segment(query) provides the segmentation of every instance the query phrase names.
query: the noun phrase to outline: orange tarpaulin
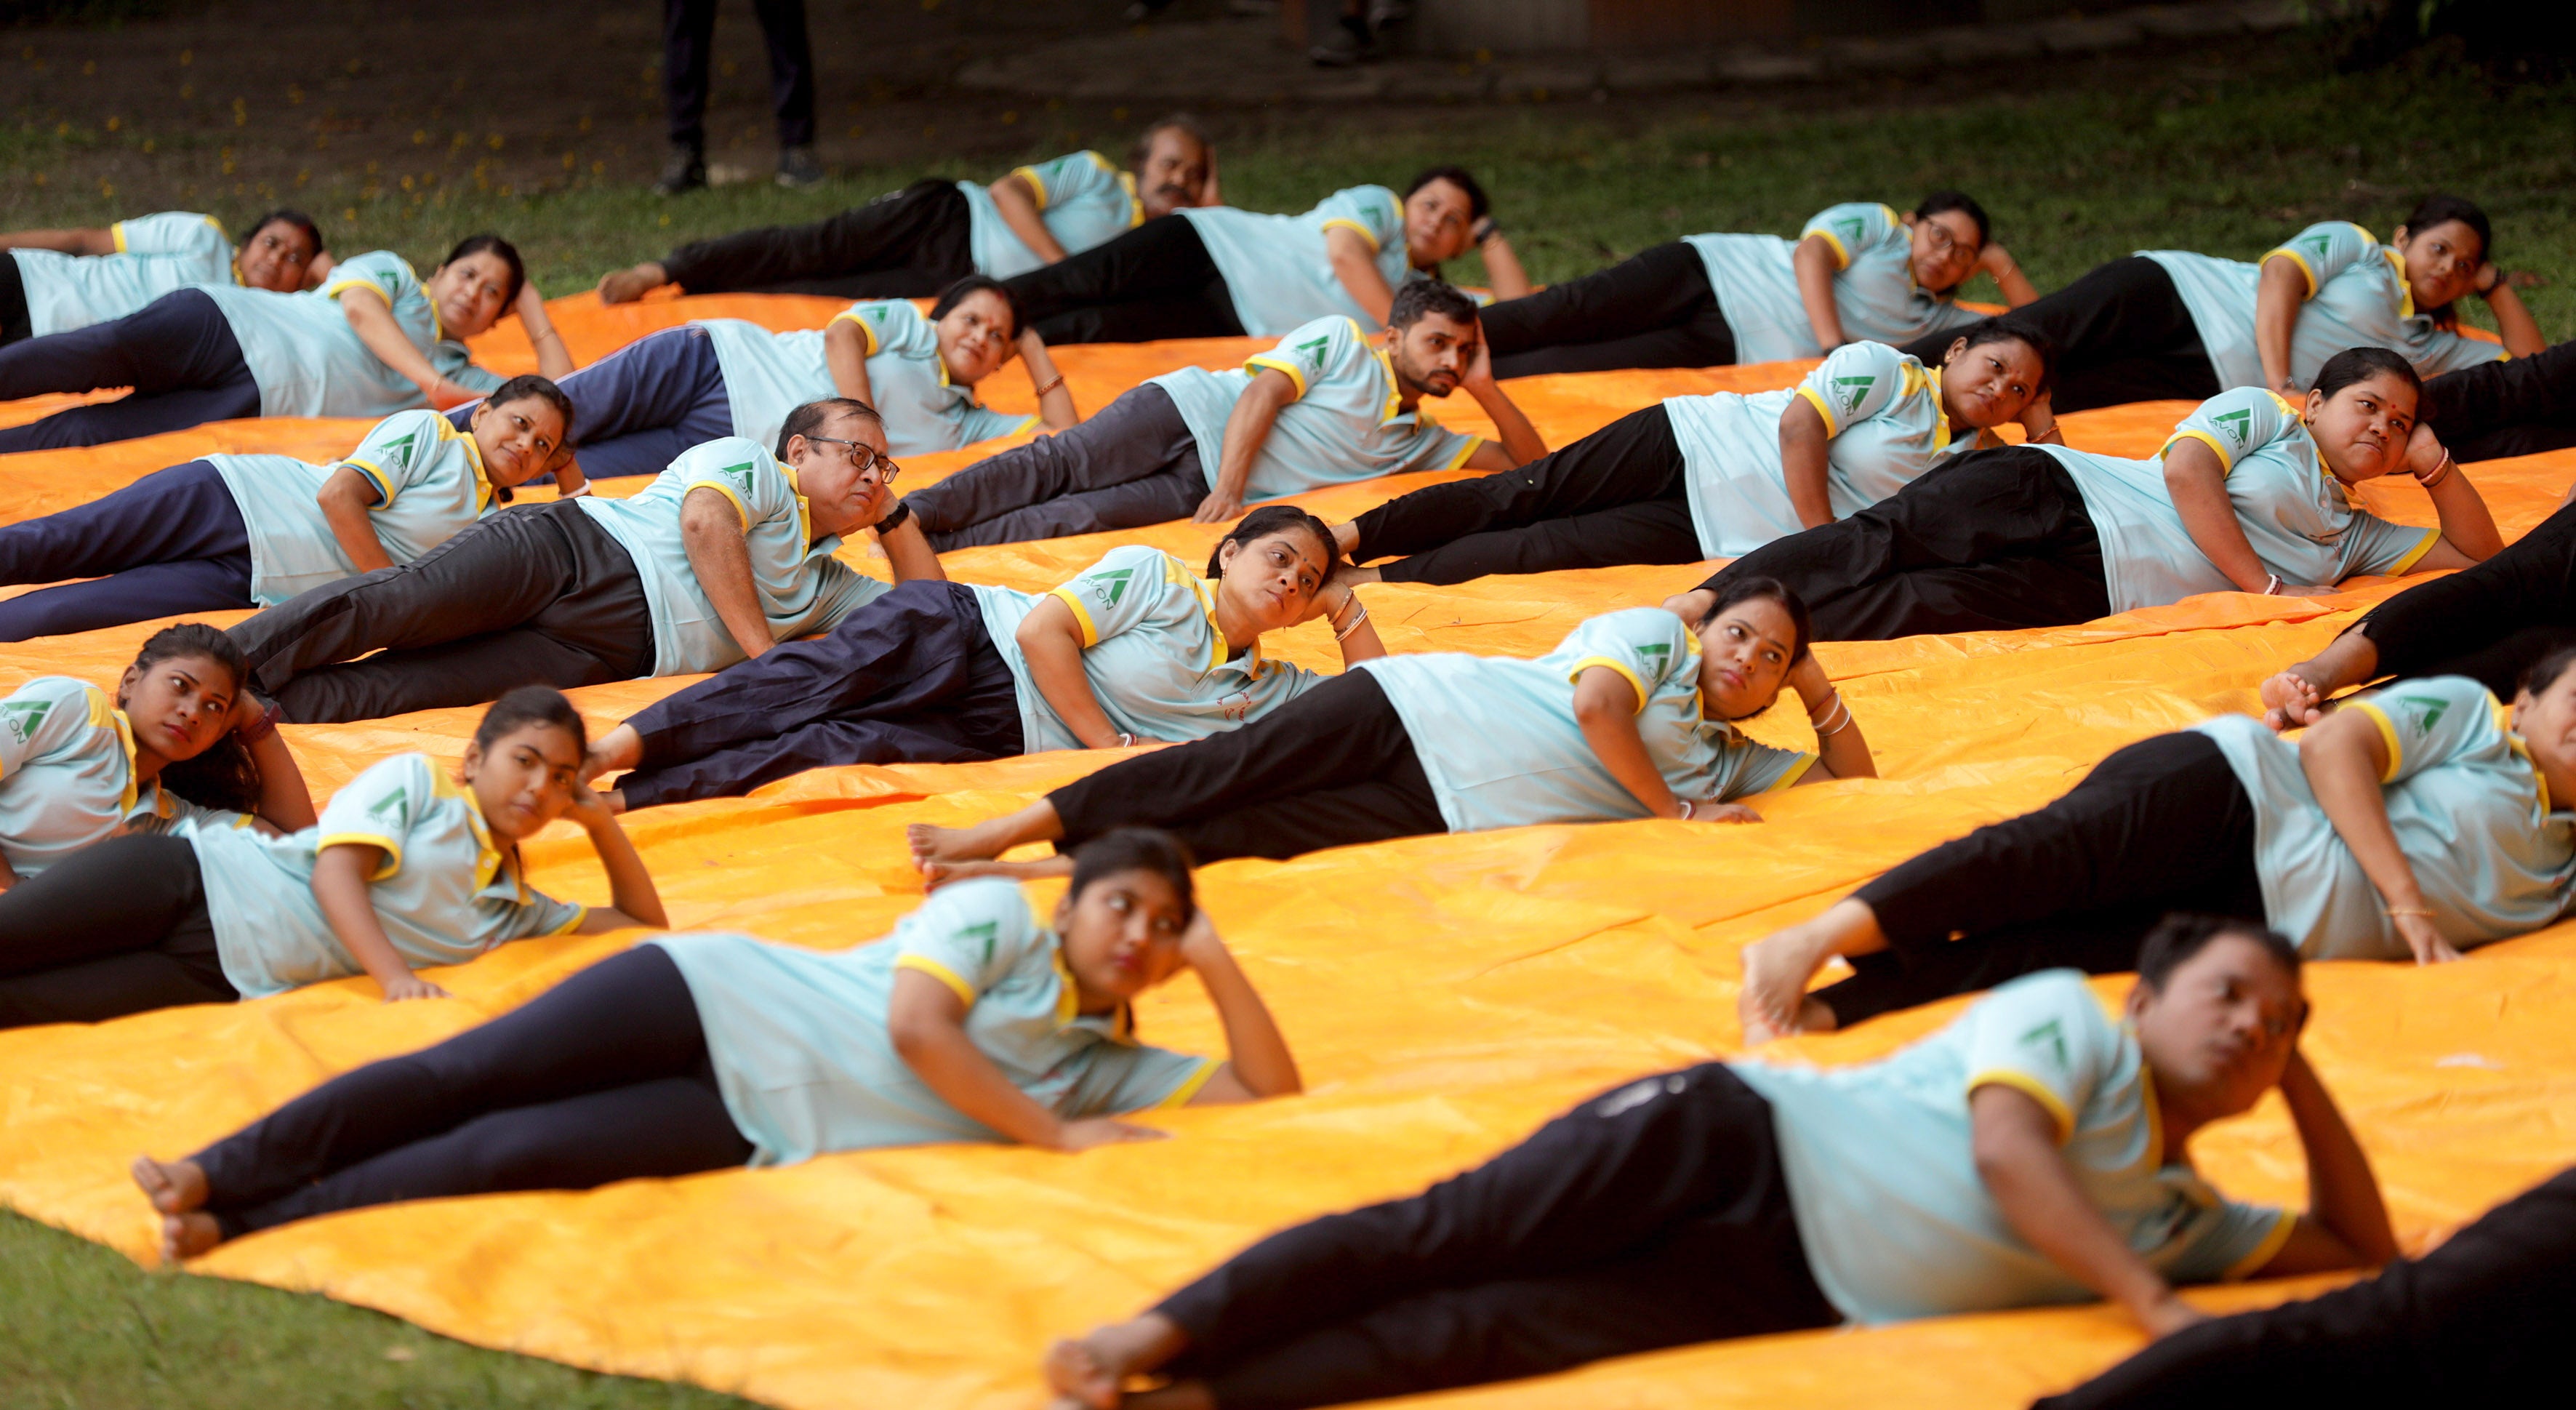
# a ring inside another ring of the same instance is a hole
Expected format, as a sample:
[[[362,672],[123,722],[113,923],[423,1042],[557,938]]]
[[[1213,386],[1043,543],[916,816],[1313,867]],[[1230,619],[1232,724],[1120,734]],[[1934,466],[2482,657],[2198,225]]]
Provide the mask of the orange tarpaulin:
[[[2390,583],[2316,600],[2220,595],[2068,629],[1821,646],[1886,774],[1766,797],[1760,826],[1643,822],[1420,839],[1205,870],[1202,895],[1296,1045],[1310,1094],[1251,1107],[1155,1115],[1179,1139],[1067,1157],[1014,1148],[951,1146],[843,1155],[791,1169],[365,1210],[244,1239],[196,1265],[203,1272],[328,1293],[473,1341],[620,1372],[689,1379],[793,1406],[1033,1406],[1045,1339],[1126,1313],[1278,1224],[1418,1186],[1493,1153],[1581,1095],[1640,1072],[1740,1050],[1733,1009],[1739,946],[1930,843],[2046,801],[2118,744],[2250,704],[2261,675],[2318,647]],[[121,1169],[133,1152],[183,1153],[350,1065],[422,1045],[518,1003],[633,936],[525,942],[438,977],[459,999],[385,1007],[363,979],[240,1006],[181,1009],[100,1026],[0,1033],[0,1202],[145,1258],[154,1226]],[[2576,1158],[2576,933],[2565,926],[2433,971],[2352,963],[2315,966],[2309,1051],[2354,1118],[2412,1247]],[[1099,754],[1055,754],[974,766],[850,767],[789,778],[754,797],[649,810],[628,823],[680,927],[734,927],[817,947],[873,939],[920,898],[900,840],[904,822],[984,817],[1103,763]],[[1691,1348],[1443,1401],[1492,1406],[2014,1405],[2109,1363],[2140,1340],[2114,1311],[2080,1307]],[[1659,599],[1704,574],[1681,566],[1368,590],[1392,649],[1538,653],[1589,613]],[[362,425],[240,422],[97,452],[0,457],[0,515],[40,514],[207,449],[281,446],[327,457]],[[1509,385],[1555,444],[1671,392],[1787,384],[1796,367],[1534,379]],[[286,727],[318,795],[400,748],[456,756],[478,712],[457,709],[359,725]],[[2277,1102],[2199,1139],[2202,1166],[2233,1192],[2296,1203],[2304,1190],[2295,1142]],[[1179,360],[1233,361],[1251,344],[1075,349],[1060,354],[1086,408]],[[0,689],[43,671],[112,679],[147,626],[0,648]],[[1098,556],[1109,536],[949,554],[956,577],[1043,589]],[[2576,455],[2474,467],[2509,537],[2538,521],[2576,473]],[[1841,1063],[1885,1052],[1954,1014],[1953,1004],[1782,1047],[1781,1054]],[[607,884],[576,832],[563,825],[528,848],[535,882],[558,895],[604,901]],[[2152,405],[2068,418],[2077,445],[2147,454],[2182,408]],[[1186,977],[1140,1006],[1153,1041],[1206,1050],[1220,1042],[1210,1009]],[[586,312],[573,299],[558,317],[586,357],[613,320],[682,317],[696,301]],[[575,692],[602,726],[678,685],[649,680]],[[1341,519],[1426,476],[1305,496],[1326,518]],[[1114,537],[1203,555],[1216,532],[1181,523]],[[1288,657],[1330,667],[1330,635],[1318,624],[1289,633]],[[2429,523],[2420,491],[2372,486],[2383,513]],[[1780,743],[1807,736],[1793,705],[1753,725]],[[2213,1308],[2285,1296],[2273,1285],[2195,1295]],[[975,459],[972,451],[908,465],[922,480]],[[1475,430],[1463,395],[1434,414]]]

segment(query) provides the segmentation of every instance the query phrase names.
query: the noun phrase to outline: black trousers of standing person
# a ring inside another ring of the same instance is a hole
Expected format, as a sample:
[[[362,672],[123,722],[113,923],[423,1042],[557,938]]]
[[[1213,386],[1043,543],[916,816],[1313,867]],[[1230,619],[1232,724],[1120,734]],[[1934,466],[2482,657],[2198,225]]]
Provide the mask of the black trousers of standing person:
[[[183,289],[167,294],[126,317],[0,347],[0,402],[50,393],[82,393],[121,386],[133,388],[124,398],[68,408],[27,424],[0,430],[0,453],[89,446],[189,428],[209,421],[259,416],[262,398],[231,327],[214,300],[200,289]]]
[[[92,1023],[159,1008],[237,1000],[238,994],[223,974],[195,850],[185,838],[152,833],[113,836],[72,854],[0,893],[0,1029],[54,1023]]]
[[[754,1150],[728,1114],[711,1066],[704,1029],[684,977],[665,950],[646,944],[585,969],[522,1007],[420,1052],[369,1064],[330,1080],[192,1157],[207,1176],[210,1211],[228,1238],[319,1215],[401,1201],[531,1189],[586,1189],[625,1179],[673,1177],[745,1164]]]
[[[1853,959],[1855,976],[1816,992],[1842,1026],[2059,966],[2109,974],[2134,969],[2141,941],[2168,912],[2185,911],[2263,922],[2265,910],[2255,859],[2255,808],[2216,742],[2186,731],[2142,740],[2112,753],[2069,793],[2036,812],[1985,827],[1924,852],[1853,893],[1870,906],[1889,941],[1890,950]]]
[[[1480,322],[1495,372],[1501,377],[1609,370],[1730,365],[1738,360],[1735,338],[1720,309],[1701,257],[1690,245],[1677,241],[1653,247],[1607,269],[1483,309]]]
[[[2502,698],[2510,699],[2525,672],[2550,651],[2576,642],[2576,504],[2560,508],[2531,531],[2482,563],[2410,588],[2378,605],[2351,629],[2367,635],[2377,651],[2379,672],[2392,676],[2466,675],[2478,680]]]
[[[811,224],[754,228],[681,246],[660,261],[671,281],[693,294],[728,292],[808,293],[857,299],[935,296],[950,283],[973,272],[969,202],[953,181],[927,179]]]
[[[519,685],[546,684],[566,688],[651,675],[656,655],[649,607],[631,555],[572,500],[511,508],[472,526],[411,563],[373,571],[307,592],[229,629],[250,660],[255,682],[294,722],[321,723],[380,718],[417,710],[487,703]]]
[[[1190,221],[1180,214],[1155,217],[1103,244],[1005,282],[1019,301],[1026,321],[1050,346],[1074,343],[1127,342],[1244,335],[1227,284]]]
[[[2053,457],[2038,448],[2012,446],[1970,453],[1923,475],[1891,497],[1843,519],[1775,541],[1739,558],[1702,585],[1713,589],[1745,575],[1778,578],[1807,602],[1819,640],[1884,640],[1915,634],[2057,626],[2099,618],[2110,610],[2100,542],[2075,481]]]
[[[1148,382],[1127,391],[1086,421],[994,455],[905,497],[937,551],[1138,527],[1189,518],[1210,491],[1196,439],[1166,390]]]
[[[704,151],[703,120],[709,92],[709,71],[718,0],[664,0],[664,85],[668,116],[668,139],[674,144]],[[811,146],[815,140],[815,82],[804,0],[752,0],[763,33],[772,80],[772,99],[780,147]]]
[[[896,586],[816,638],[787,642],[657,702],[627,721],[643,739],[643,763],[618,784],[629,808],[745,793],[763,783],[816,767],[869,763],[983,761],[1024,752],[1016,678],[988,635],[976,595],[966,584],[916,580]]]
[[[1146,825],[1164,828],[1184,840],[1202,863],[1242,856],[1282,859],[1325,848],[1446,832],[1446,823],[1402,720],[1372,674],[1351,669],[1235,730],[1120,761],[1047,795],[1063,826],[1060,853],[1119,826]]]
[[[1607,427],[1517,469],[1420,488],[1387,502],[1357,518],[1360,557],[1397,559],[1379,568],[1384,581],[1453,584],[1492,574],[1527,574],[1574,568],[1699,562],[1705,557],[1690,513],[1683,458],[1666,409],[1659,404],[1627,415]]]
[[[1166,1369],[1177,1379],[1202,1379],[1223,1410],[1297,1410],[1544,1374],[1597,1360],[1697,1342],[1832,1326],[1842,1319],[1816,1286],[1796,1229],[1768,1103],[1723,1064],[1711,1063],[1643,1079],[1589,1100],[1489,1162],[1410,1197],[1316,1220],[1264,1238],[1157,1307],[1189,1334],[1190,1348]]]
[[[2065,287],[2005,315],[2013,325],[2031,328],[2052,339],[2060,352],[2050,402],[2059,414],[2136,401],[2164,399],[2202,401],[2222,390],[2195,323],[2165,268],[2142,255],[2102,264]],[[1927,366],[1938,366],[1950,345],[1974,326],[1931,334],[1903,347]]]
[[[2539,453],[2576,446],[2576,341],[2560,343],[2528,358],[2509,358],[2440,375],[2427,383],[2422,419],[2434,428],[2457,461],[2468,462]]]
[[[2534,1403],[2550,1396],[2545,1387],[2564,1382],[2564,1331],[2576,1311],[2576,1171],[2570,1169],[2489,1211],[2421,1258],[2396,1260],[2372,1278],[2309,1299],[2207,1321],[2163,1338],[2090,1382],[2035,1403],[2033,1410],[2273,1410],[2292,1404],[2348,1408]]]

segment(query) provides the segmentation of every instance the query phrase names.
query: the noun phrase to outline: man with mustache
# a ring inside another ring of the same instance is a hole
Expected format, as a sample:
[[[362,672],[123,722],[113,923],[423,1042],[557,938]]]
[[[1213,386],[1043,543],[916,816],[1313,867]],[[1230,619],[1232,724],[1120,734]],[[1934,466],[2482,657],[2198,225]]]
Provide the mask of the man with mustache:
[[[1097,151],[1081,151],[1017,169],[992,184],[927,179],[811,225],[756,228],[685,245],[659,261],[648,261],[605,276],[598,287],[603,303],[627,303],[664,284],[678,284],[686,293],[789,292],[860,298],[928,297],[971,273],[1002,280],[1051,265],[1163,214],[1220,203],[1213,146],[1195,119],[1176,113],[1149,125],[1130,153],[1130,170],[1121,171]]]
[[[1351,317],[1331,316],[1308,322],[1238,369],[1216,372],[1194,367],[1150,379],[1067,431],[1000,453],[905,499],[939,551],[1134,527],[1186,518],[1202,523],[1231,522],[1249,505],[1324,486],[1415,470],[1506,470],[1546,454],[1546,444],[1492,376],[1473,301],[1452,286],[1413,279],[1395,291],[1386,332],[1371,339]],[[1501,444],[1449,431],[1417,415],[1422,397],[1444,397],[1463,387],[1495,421]]]

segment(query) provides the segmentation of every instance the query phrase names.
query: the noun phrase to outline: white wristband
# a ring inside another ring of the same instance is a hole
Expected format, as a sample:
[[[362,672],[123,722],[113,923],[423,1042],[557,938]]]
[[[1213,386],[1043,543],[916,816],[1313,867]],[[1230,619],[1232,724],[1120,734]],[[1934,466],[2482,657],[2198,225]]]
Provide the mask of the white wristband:
[[[1695,816],[1695,804],[1687,798],[1678,800],[1681,811],[1681,820],[1692,820]]]

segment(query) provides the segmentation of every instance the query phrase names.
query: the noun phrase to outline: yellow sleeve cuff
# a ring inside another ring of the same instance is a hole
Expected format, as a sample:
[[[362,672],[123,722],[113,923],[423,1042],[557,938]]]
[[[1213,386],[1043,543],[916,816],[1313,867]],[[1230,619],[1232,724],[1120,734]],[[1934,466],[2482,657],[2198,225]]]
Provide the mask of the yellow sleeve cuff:
[[[731,502],[736,509],[743,529],[747,533],[753,521],[745,503],[735,489],[720,479],[711,478],[688,484],[683,491],[685,501],[686,495],[700,489],[712,490],[722,495]]]
[[[1381,242],[1376,234],[1356,220],[1348,217],[1333,217],[1322,223],[1321,229],[1327,231],[1337,227],[1349,229],[1361,237],[1368,245],[1373,254],[1381,249]]]
[[[2238,1281],[2255,1275],[2278,1255],[2295,1230],[2299,1215],[2284,1209],[2279,1212],[2274,1227],[2254,1249],[2222,1273],[2224,1281]]]
[[[1155,1105],[1155,1109],[1172,1109],[1188,1105],[1223,1065],[1219,1059],[1203,1057],[1196,1072]]]
[[[1247,360],[1244,366],[1247,371],[1265,369],[1278,371],[1289,377],[1296,388],[1298,398],[1302,399],[1309,388],[1305,375],[1292,359],[1281,358],[1269,353],[1255,355]]]
[[[2392,720],[2377,703],[2369,701],[2355,701],[2349,707],[2371,719],[2377,727],[2388,752],[2388,762],[2379,780],[2384,784],[2394,780],[2403,762],[2403,748]]]
[[[358,470],[376,486],[380,497],[377,507],[382,508],[391,504],[396,494],[389,478],[381,468],[373,463],[350,459],[341,461],[341,466]]]
[[[935,960],[917,953],[905,953],[897,957],[894,967],[898,970],[914,970],[939,981],[955,993],[962,1003],[971,1008],[979,997],[978,992],[966,980],[944,965]]]
[[[1630,664],[1605,656],[1595,655],[1578,660],[1569,673],[1569,682],[1578,682],[1585,671],[1597,667],[1612,670],[1628,681],[1636,693],[1637,702],[1631,714],[1641,714],[1649,700],[1650,692]]]
[[[2177,429],[2158,450],[2156,458],[2161,461],[2175,445],[2185,440],[2196,440],[2208,446],[2219,457],[2222,467],[2222,478],[2232,474],[2233,465],[2231,456],[2218,439],[2209,433],[2195,428]]]
[[[845,310],[827,322],[827,328],[832,324],[847,321],[857,326],[861,331],[865,340],[865,356],[873,356],[880,350],[881,341],[875,328],[855,310]]]
[[[1822,418],[1830,438],[1839,434],[1840,427],[1834,414],[1824,397],[1810,387],[1802,385],[1795,389],[1797,397],[1809,403]]]
[[[546,934],[557,936],[571,934],[581,926],[589,915],[591,908],[584,905],[574,905],[572,917]]]
[[[1830,231],[1822,228],[1814,228],[1803,233],[1800,239],[1815,238],[1825,241],[1833,253],[1836,271],[1846,270],[1850,264],[1850,255],[1840,239]]]
[[[1033,193],[1036,208],[1042,212],[1048,204],[1050,198],[1044,179],[1033,166],[1021,166],[1006,174],[1005,180],[1015,177],[1024,178]]]
[[[2392,565],[2388,571],[2390,576],[2408,574],[2442,538],[2439,529],[2425,529],[2418,545]]]
[[[1802,755],[1796,763],[1762,792],[1769,793],[1780,792],[1797,785],[1819,760],[1820,756],[1812,753]]]
[[[2303,299],[2312,299],[2319,288],[2319,281],[2313,266],[2302,254],[2285,246],[2266,253],[2260,263],[2267,266],[2273,258],[2286,258],[2294,262],[2300,269],[2305,279],[2306,289]]]
[[[371,293],[390,308],[393,301],[382,287],[369,278],[360,275],[327,283],[321,291],[324,298],[336,299],[344,292],[355,289],[362,289]]]
[[[369,882],[381,881],[394,875],[400,870],[402,859],[402,846],[398,840],[385,836],[351,832],[320,835],[314,845],[316,856],[332,846],[355,845],[379,848],[385,852],[385,859],[368,878]]]
[[[1457,452],[1442,468],[1453,471],[1462,468],[1486,443],[1484,438],[1470,435],[1463,437],[1463,444]]]
[[[2058,1128],[2058,1143],[2061,1147],[2071,1140],[2075,1127],[2074,1115],[2057,1093],[2029,1074],[2009,1069],[1991,1069],[1971,1076],[1967,1084],[1969,1094],[1986,1085],[2002,1085],[2023,1092],[2047,1110]]]
[[[1075,590],[1069,584],[1052,589],[1047,595],[1064,602],[1074,613],[1085,649],[1098,645],[1100,637],[1096,624]]]

